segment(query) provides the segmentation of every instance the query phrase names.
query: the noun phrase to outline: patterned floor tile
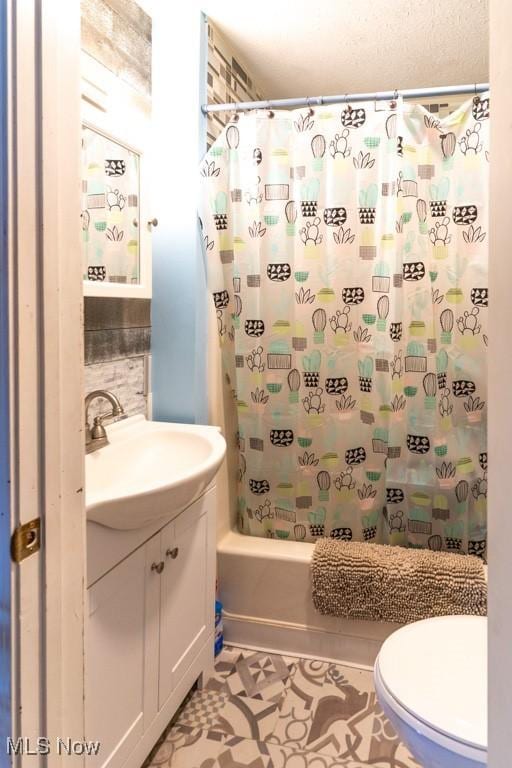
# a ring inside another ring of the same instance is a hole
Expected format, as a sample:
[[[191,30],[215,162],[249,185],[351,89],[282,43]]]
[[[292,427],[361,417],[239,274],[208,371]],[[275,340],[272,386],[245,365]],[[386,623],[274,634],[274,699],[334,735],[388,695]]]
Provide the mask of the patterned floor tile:
[[[203,689],[195,692],[181,713],[177,721],[179,725],[192,727],[197,729],[210,730],[216,721],[219,714],[229,699],[229,694]]]
[[[316,705],[319,699],[323,699],[331,697],[343,699],[346,703],[347,712],[356,712],[365,704],[365,697],[373,688],[373,676],[372,671],[350,667],[345,667],[328,662],[313,660],[300,659],[296,665],[296,669],[286,694],[286,698],[289,707],[291,702],[309,709]]]
[[[255,741],[236,737],[228,737],[223,743],[215,764],[215,768],[368,768],[360,762],[348,761],[312,752],[296,750],[266,742]]]
[[[371,672],[322,662],[301,660],[298,665],[290,686],[281,705],[276,727],[269,741],[295,750],[306,750],[346,760],[388,768],[409,768],[417,765],[401,742],[378,706],[373,688]]]
[[[381,711],[376,698],[371,671],[311,660],[299,659],[227,647],[217,659],[215,673],[205,689],[194,692],[179,714],[176,723],[163,737],[145,768],[419,768]]]
[[[157,751],[152,757],[146,768],[213,768],[217,756],[222,748],[222,743],[226,736],[220,733],[206,731],[185,726],[176,725],[168,733]]]
[[[226,692],[232,695],[254,698],[279,703],[285,693],[295,669],[296,661],[280,655],[236,649],[227,648],[220,655],[215,665],[215,674],[207,681],[206,688],[221,692]]]
[[[265,742],[241,738],[238,736],[228,736],[223,743],[214,768],[275,768],[272,762]]]
[[[267,701],[241,696],[230,696],[210,728],[235,736],[256,740],[264,741],[272,734],[278,715],[278,705]]]
[[[228,646],[224,646],[223,650],[215,660],[214,673],[206,682],[205,687],[212,690],[223,691],[227,691],[226,680],[229,676],[233,674],[236,669],[237,662],[243,658],[244,652],[247,655],[249,651]]]
[[[350,720],[348,724],[350,735],[346,740],[347,750],[351,757],[368,763],[377,768],[415,768],[419,765],[410,754],[408,750],[400,740],[393,727],[380,708],[375,692],[371,692],[369,698],[367,707]]]
[[[215,677],[223,678],[232,673],[233,669],[238,659],[245,653],[246,655],[250,653],[250,651],[230,646],[224,646],[221,652],[215,661]]]

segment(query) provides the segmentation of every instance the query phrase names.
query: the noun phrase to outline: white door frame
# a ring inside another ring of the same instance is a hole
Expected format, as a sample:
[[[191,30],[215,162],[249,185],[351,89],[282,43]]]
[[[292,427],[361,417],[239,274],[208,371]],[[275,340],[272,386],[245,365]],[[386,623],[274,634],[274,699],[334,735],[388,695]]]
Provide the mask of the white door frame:
[[[9,125],[10,157],[9,179],[10,379],[11,451],[11,503],[13,527],[40,516],[43,534],[41,551],[12,566],[13,616],[13,737],[49,737],[52,752],[39,760],[40,765],[62,765],[70,757],[56,753],[57,736],[80,740],[84,737],[83,660],[85,545],[83,427],[83,353],[80,218],[80,74],[80,0],[7,0],[11,33],[9,49],[10,73]],[[13,760],[17,766],[35,766],[35,757],[19,756]]]
[[[11,597],[9,544],[11,524],[10,517],[10,454],[9,369],[8,298],[8,254],[7,250],[8,238],[8,229],[7,224],[9,215],[7,173],[9,155],[7,137],[8,114],[7,110],[8,74],[7,70],[8,56],[7,52],[8,24],[5,4],[0,4],[0,541],[1,545],[0,552],[0,746],[12,732],[11,697],[11,663],[12,653],[11,630]],[[0,765],[4,765],[4,760],[0,758]]]
[[[488,765],[492,768],[509,768],[511,761],[510,729],[512,718],[512,559],[510,553],[512,530],[510,469],[512,418],[508,385],[512,376],[512,360],[510,349],[512,263],[510,253],[510,180],[512,172],[512,93],[510,83],[512,67],[512,50],[510,44],[512,25],[512,8],[509,0],[490,0],[491,159],[490,168],[490,213],[489,328],[488,383],[489,423],[488,432],[489,468],[488,526],[489,530],[489,603],[489,642],[488,659],[489,681],[489,734]]]
[[[6,0],[13,34],[9,48],[11,94],[9,119],[11,148],[9,252],[10,288],[10,343],[11,491],[12,525],[41,516],[44,520],[44,546],[40,553],[12,567],[13,601],[13,646],[16,658],[13,667],[13,735],[83,737],[83,606],[85,559],[85,517],[83,507],[82,388],[82,294],[78,216],[79,208],[79,157],[80,113],[79,96],[80,0]],[[510,559],[492,542],[498,539],[497,524],[491,532],[490,606],[495,615],[491,623],[491,655],[498,660],[491,672],[490,720],[492,724],[490,750],[493,767],[509,765],[506,758],[512,679],[509,650],[510,624]],[[493,0],[491,19],[494,65],[490,83],[494,93],[503,98],[510,74],[500,58],[507,48],[505,19],[508,13],[506,0]],[[498,468],[491,471],[492,514],[510,521],[506,473],[498,477]],[[491,225],[495,254],[493,267],[510,262],[496,230],[505,232],[506,218],[496,215]],[[497,408],[491,420],[491,431],[503,421],[503,435],[510,422]],[[508,138],[493,132],[494,156],[504,146]],[[494,309],[494,336],[506,326]],[[501,338],[495,338],[489,355],[498,360]],[[48,765],[66,764],[53,751],[48,758]],[[36,766],[35,759],[19,758],[18,765]],[[499,184],[497,169],[491,179],[492,195]]]

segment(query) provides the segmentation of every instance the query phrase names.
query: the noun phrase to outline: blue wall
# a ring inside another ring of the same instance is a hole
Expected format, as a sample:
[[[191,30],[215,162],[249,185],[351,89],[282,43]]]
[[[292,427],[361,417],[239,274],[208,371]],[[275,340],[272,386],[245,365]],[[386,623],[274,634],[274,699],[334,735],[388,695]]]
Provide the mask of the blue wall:
[[[8,310],[8,288],[7,273],[8,253],[7,249],[8,239],[7,225],[8,218],[7,161],[8,156],[7,137],[7,33],[6,2],[0,2],[0,766],[8,766],[10,762],[5,750],[6,739],[11,733],[11,646],[10,537],[9,448],[9,403]]]
[[[153,233],[152,371],[153,418],[157,420],[204,423],[207,419],[206,366],[206,287],[199,229],[197,224],[198,166],[206,145],[206,118],[201,114],[200,105],[206,101],[207,22],[194,3],[181,7],[179,25],[168,3],[160,3],[153,17],[153,109],[152,186],[153,208],[160,223]]]

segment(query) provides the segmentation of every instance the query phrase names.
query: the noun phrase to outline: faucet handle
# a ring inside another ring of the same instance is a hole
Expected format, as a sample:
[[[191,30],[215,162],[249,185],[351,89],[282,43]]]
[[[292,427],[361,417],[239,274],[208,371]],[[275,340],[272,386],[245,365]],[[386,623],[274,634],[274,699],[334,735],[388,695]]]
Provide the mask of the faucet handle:
[[[106,431],[103,425],[102,420],[106,417],[100,416],[96,416],[94,419],[93,425],[90,431],[91,438],[95,440],[98,439],[106,439],[107,437]]]
[[[107,434],[101,420],[102,416],[95,416],[92,428],[86,423],[86,453],[90,453],[109,444]]]
[[[102,426],[104,422],[115,418],[119,418],[121,420],[127,418],[123,408],[122,407],[118,408],[113,408],[109,413],[100,414],[94,418],[94,425],[98,425]]]

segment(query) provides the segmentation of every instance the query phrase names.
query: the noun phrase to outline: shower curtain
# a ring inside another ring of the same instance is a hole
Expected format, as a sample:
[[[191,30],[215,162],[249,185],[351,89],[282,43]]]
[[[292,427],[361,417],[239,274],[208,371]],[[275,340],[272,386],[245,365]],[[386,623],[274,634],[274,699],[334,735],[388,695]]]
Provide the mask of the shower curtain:
[[[212,290],[223,362],[238,413],[239,481],[238,511],[240,531],[251,535],[310,541],[321,536],[466,552],[486,557],[486,375],[488,163],[489,97],[485,95],[469,100],[449,116],[440,120],[420,106],[396,101],[274,112],[251,112],[228,124],[201,164],[202,203],[200,213],[209,283]]]

